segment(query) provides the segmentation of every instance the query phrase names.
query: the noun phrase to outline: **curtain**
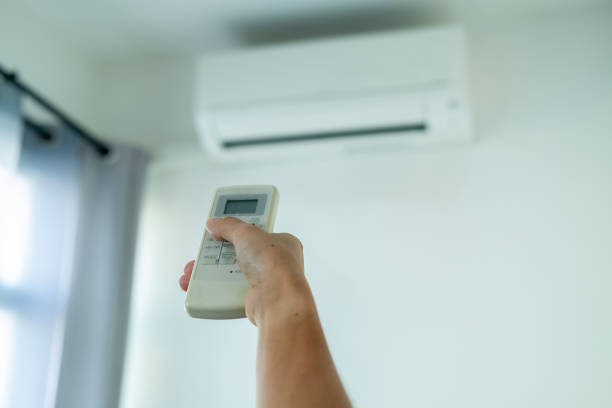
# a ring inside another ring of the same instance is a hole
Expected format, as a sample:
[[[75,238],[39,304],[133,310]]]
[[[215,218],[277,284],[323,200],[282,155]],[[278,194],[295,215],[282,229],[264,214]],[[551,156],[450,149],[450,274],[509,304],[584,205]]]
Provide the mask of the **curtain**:
[[[44,127],[27,124],[23,127],[21,149],[16,170],[4,170],[7,182],[0,186],[1,210],[9,214],[10,228],[0,227],[0,242],[12,242],[13,235],[19,235],[17,250],[0,252],[8,259],[0,263],[5,270],[0,272],[0,346],[9,351],[0,356],[0,406],[21,407],[114,407],[118,405],[126,335],[134,253],[141,193],[146,167],[146,156],[139,150],[125,146],[114,146],[110,157],[102,157],[63,125]],[[15,92],[9,84],[0,84],[0,112],[20,117],[14,102],[1,95]]]

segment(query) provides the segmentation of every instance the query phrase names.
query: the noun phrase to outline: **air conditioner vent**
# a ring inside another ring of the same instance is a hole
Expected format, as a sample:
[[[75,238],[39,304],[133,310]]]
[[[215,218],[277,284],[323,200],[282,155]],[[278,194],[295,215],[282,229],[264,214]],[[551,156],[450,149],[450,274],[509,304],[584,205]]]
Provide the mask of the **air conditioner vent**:
[[[241,148],[257,145],[282,144],[288,143],[314,141],[331,140],[364,136],[369,137],[375,137],[381,135],[400,133],[419,134],[425,134],[427,127],[425,123],[412,123],[408,124],[382,127],[352,129],[340,131],[326,132],[284,135],[269,137],[258,137],[250,139],[234,140],[225,140],[222,146],[228,149]]]

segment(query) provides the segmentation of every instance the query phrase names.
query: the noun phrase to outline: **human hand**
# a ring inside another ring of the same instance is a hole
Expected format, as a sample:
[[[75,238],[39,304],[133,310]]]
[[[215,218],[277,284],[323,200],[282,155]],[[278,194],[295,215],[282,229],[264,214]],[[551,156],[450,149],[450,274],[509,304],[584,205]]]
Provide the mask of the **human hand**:
[[[235,218],[227,217],[225,218],[212,218],[207,221],[207,229],[215,238],[232,242],[235,248],[239,267],[248,280],[251,286],[247,293],[245,304],[246,315],[253,324],[260,327],[266,323],[272,323],[291,317],[316,313],[312,296],[304,275],[303,247],[300,241],[291,234],[281,233],[268,233],[255,226],[243,222]],[[195,261],[189,261],[184,269],[184,273],[179,280],[180,288],[187,290]]]

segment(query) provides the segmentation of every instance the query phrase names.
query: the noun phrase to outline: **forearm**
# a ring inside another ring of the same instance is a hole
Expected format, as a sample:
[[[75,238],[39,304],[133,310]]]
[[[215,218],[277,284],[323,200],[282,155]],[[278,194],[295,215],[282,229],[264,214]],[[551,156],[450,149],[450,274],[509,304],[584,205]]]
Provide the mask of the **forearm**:
[[[329,351],[310,291],[306,286],[305,291],[290,298],[292,302],[268,313],[265,319],[259,327],[259,336],[257,370],[258,408],[310,407],[332,407],[337,408],[350,407],[350,403],[339,378]]]
[[[304,276],[303,246],[297,237],[286,233],[272,234],[234,218],[212,218],[207,221],[207,228],[215,238],[232,242],[235,248],[239,266],[251,285],[245,297],[245,312],[248,318],[259,330],[257,361],[257,404],[258,408],[317,407],[350,408],[350,403],[337,373],[326,342],[310,289]],[[179,281],[182,288],[187,291],[194,264],[193,260],[185,268],[185,274]]]

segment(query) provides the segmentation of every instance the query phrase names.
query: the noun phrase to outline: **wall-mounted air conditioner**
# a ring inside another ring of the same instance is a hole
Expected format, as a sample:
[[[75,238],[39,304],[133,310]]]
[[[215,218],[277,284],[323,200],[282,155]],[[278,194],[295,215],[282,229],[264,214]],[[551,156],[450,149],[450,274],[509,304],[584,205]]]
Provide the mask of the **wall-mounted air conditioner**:
[[[415,31],[388,32],[305,42],[206,56],[199,59],[197,68],[196,111],[196,124],[201,140],[208,150],[217,155],[234,157],[356,150],[409,148],[470,140],[471,134],[467,94],[466,62],[464,36],[458,27]]]

